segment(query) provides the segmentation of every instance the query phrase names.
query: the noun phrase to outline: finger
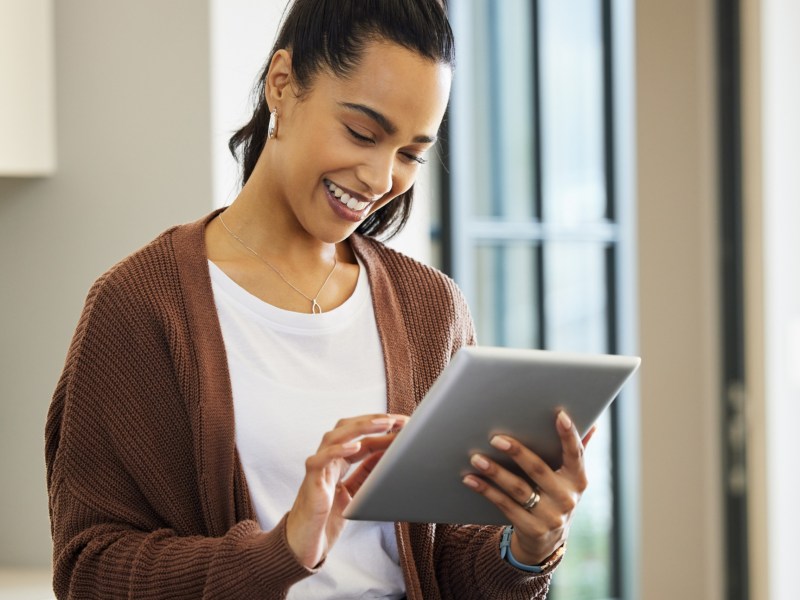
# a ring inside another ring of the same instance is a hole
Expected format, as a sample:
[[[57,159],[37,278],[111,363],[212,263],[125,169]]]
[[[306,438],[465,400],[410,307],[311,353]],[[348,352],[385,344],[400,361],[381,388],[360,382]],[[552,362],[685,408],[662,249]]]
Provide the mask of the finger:
[[[477,470],[481,477],[492,482],[498,488],[507,494],[513,500],[519,504],[524,504],[531,496],[533,489],[532,485],[521,477],[511,472],[485,455],[479,454],[473,454],[470,459],[472,466]],[[538,488],[544,491],[544,486]]]
[[[359,439],[361,443],[361,447],[359,451],[349,457],[350,462],[356,462],[365,458],[375,453],[383,453],[397,437],[395,433],[386,433],[388,434],[366,436]]]
[[[598,430],[598,426],[594,424],[582,439],[582,444],[585,449],[590,441]]]
[[[527,476],[531,480],[542,490],[551,491],[558,488],[559,483],[553,469],[539,456],[517,440],[506,435],[495,435],[490,440],[491,445],[514,461]],[[498,464],[496,468],[503,468]]]
[[[380,459],[383,455],[383,452],[379,452],[371,455],[360,463],[355,470],[343,483],[343,484],[351,496],[355,494],[375,467]]]
[[[535,485],[544,500],[546,496],[554,508],[563,513],[571,513],[574,509],[578,499],[587,486],[586,476],[583,468],[576,472],[565,472],[563,467],[556,472],[540,457],[517,440],[503,435],[496,435],[490,440],[490,444],[511,457]],[[533,490],[530,484],[495,461],[483,456],[483,461],[476,461],[474,455],[471,459],[473,465],[479,470],[481,476],[492,481],[519,503],[524,504],[530,497]],[[488,463],[488,468],[483,468],[482,462]]]
[[[393,415],[383,414],[374,414],[340,420],[333,429],[325,433],[320,444],[320,448],[327,445],[335,445],[352,441],[361,436],[374,434],[385,433],[397,426],[398,422],[404,422]]]
[[[495,505],[515,528],[524,528],[533,535],[544,535],[548,530],[546,524],[533,513],[540,513],[539,509],[543,509],[541,502],[536,511],[530,512],[523,508],[521,504],[502,491],[476,475],[468,474],[461,480],[466,486],[483,496],[490,502]]]
[[[556,428],[561,440],[562,448],[562,461],[563,465],[562,469],[575,473],[583,470],[583,452],[584,448],[579,435],[572,421],[565,411],[561,410],[558,414],[556,420]]]
[[[321,447],[315,454],[307,458],[305,464],[307,473],[324,470],[333,462],[340,459],[346,460],[350,462],[349,458],[357,453],[361,451],[361,442],[357,440],[348,442],[341,444],[332,444]]]
[[[461,479],[465,485],[483,496],[497,507],[514,527],[514,535],[518,537],[517,545],[523,544],[526,548],[525,552],[515,553],[515,557],[528,555],[534,558],[523,560],[528,564],[538,564],[553,552],[554,548],[563,543],[564,533],[569,524],[570,516],[559,508],[549,496],[542,496],[541,500],[533,509],[527,510],[513,499],[478,476],[470,474]]]
[[[394,413],[386,415],[395,420],[395,424],[392,430],[396,432],[398,431],[407,424],[410,419],[409,415],[400,414]]]

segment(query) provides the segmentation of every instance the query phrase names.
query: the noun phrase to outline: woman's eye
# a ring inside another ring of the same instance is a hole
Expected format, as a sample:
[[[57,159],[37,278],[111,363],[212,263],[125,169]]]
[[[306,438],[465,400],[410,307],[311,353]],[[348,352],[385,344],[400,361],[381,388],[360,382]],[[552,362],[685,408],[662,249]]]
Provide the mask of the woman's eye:
[[[354,130],[348,126],[345,126],[350,135],[355,139],[360,142],[367,143],[374,143],[373,139],[367,136],[361,134]]]
[[[403,156],[409,160],[413,162],[415,162],[421,165],[427,164],[427,160],[421,156],[410,153],[403,153]]]

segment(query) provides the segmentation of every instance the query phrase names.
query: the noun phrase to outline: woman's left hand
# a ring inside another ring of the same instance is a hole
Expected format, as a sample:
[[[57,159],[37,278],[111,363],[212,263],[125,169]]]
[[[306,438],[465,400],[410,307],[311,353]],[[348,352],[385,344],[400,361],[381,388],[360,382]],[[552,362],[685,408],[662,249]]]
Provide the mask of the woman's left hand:
[[[527,482],[484,455],[476,454],[470,459],[480,476],[472,474],[465,476],[463,482],[497,506],[509,520],[515,530],[511,540],[511,553],[518,562],[530,565],[539,565],[565,543],[574,510],[587,486],[587,480],[583,455],[585,447],[595,431],[594,426],[582,441],[571,419],[561,410],[556,419],[556,428],[561,439],[563,458],[561,467],[555,472],[537,455],[518,441],[508,436],[498,435],[491,439],[492,446],[509,456],[537,485],[536,490]],[[523,506],[534,497],[533,492],[540,494],[540,500],[529,510]]]

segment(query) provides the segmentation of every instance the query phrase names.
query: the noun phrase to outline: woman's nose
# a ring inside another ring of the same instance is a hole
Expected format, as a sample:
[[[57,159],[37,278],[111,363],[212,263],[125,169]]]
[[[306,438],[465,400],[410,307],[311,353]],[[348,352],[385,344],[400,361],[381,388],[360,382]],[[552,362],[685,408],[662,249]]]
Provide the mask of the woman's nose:
[[[363,164],[358,170],[357,175],[358,179],[369,189],[369,193],[374,197],[381,197],[389,192],[393,186],[393,158],[388,158],[380,156],[375,156],[371,162]]]

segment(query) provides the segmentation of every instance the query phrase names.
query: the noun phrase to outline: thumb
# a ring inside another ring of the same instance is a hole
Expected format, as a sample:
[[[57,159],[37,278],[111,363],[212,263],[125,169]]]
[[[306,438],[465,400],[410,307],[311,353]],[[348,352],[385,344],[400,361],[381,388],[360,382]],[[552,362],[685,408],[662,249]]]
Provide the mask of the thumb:
[[[585,449],[588,444],[598,429],[598,427],[596,424],[591,427],[582,440],[582,444]]]

